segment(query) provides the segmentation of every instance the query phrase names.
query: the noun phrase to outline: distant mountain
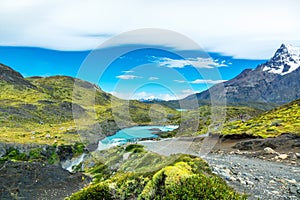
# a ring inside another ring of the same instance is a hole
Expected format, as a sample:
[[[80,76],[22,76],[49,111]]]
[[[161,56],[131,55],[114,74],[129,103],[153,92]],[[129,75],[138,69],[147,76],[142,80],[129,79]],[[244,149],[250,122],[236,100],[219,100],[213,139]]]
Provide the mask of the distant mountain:
[[[196,94],[200,104],[206,103],[210,102],[211,96],[216,101],[222,101],[225,95],[228,104],[238,104],[247,105],[247,103],[254,104],[272,103],[281,104],[289,102],[294,100],[300,98],[300,48],[289,45],[282,44],[271,59],[265,63],[260,65],[255,69],[247,69],[231,80],[215,85],[208,90]],[[183,102],[187,102],[195,97],[189,96],[183,99]]]
[[[164,101],[164,100],[157,98],[144,98],[137,100],[144,103],[146,103],[159,102]]]

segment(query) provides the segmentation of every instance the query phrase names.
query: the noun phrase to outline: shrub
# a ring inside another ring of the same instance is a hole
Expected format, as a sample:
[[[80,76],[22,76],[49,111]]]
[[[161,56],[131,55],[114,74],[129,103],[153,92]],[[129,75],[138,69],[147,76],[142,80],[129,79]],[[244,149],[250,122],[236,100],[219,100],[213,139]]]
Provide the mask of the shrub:
[[[144,151],[144,146],[139,144],[129,144],[131,145],[127,145],[125,149],[126,153],[127,152],[139,153]]]
[[[112,200],[112,195],[111,197],[110,190],[108,184],[102,183],[98,183],[100,184],[93,185],[82,190],[76,193],[75,193],[70,197],[66,199],[70,200]]]

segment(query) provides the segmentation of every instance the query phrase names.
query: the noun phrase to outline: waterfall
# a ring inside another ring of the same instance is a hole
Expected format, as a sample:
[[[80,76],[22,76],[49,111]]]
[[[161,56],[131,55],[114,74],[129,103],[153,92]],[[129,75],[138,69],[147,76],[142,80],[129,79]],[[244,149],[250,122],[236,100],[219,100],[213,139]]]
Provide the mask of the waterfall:
[[[78,157],[74,158],[70,159],[72,160],[67,160],[61,163],[63,169],[65,169],[69,171],[69,172],[73,172],[73,167],[80,164],[84,159],[84,157],[87,155],[84,153]]]

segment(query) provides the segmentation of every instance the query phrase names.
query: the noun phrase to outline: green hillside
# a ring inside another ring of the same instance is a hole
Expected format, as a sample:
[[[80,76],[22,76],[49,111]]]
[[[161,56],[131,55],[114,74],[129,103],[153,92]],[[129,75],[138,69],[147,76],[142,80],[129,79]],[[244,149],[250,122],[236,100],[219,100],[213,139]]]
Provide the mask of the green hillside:
[[[247,120],[252,118],[264,112],[258,109],[248,107],[238,106],[217,106],[213,107],[209,106],[202,106],[195,110],[190,110],[183,113],[181,121],[181,126],[178,134],[185,135],[191,135],[193,127],[199,126],[197,131],[193,133],[197,135],[200,134],[204,134],[209,132],[213,132],[219,129],[224,123],[239,120]],[[170,133],[167,134],[170,136]]]
[[[22,75],[7,66],[0,64],[0,132],[0,142],[30,143],[49,144],[68,144],[83,140],[77,132],[93,134],[100,131],[95,129],[95,127],[101,127],[101,133],[99,137],[112,134],[119,128],[115,122],[115,120],[119,121],[118,125],[129,126],[140,124],[161,123],[163,121],[167,123],[175,123],[179,116],[178,112],[165,106],[145,104],[137,101],[127,101],[119,99],[103,91],[95,85],[85,81],[65,76],[37,77],[23,78]]]
[[[243,133],[256,136],[267,137],[275,137],[284,133],[288,133],[300,135],[300,99],[290,103],[274,109],[256,117],[247,121],[238,120],[238,121],[227,123],[222,130],[222,134],[243,134]]]

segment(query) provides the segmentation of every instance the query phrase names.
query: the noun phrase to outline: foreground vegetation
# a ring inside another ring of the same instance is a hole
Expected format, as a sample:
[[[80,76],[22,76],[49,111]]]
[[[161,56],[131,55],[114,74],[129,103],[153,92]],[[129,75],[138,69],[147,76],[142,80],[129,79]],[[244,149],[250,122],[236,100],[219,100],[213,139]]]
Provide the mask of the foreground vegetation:
[[[145,151],[141,145],[136,145],[132,144],[127,146],[126,148],[118,147],[104,151],[87,160],[84,165],[87,166],[94,162],[94,167],[84,169],[94,177],[94,181],[90,185],[68,198],[69,200],[90,199],[182,199],[246,199],[246,197],[237,193],[225,183],[225,181],[212,173],[207,163],[200,158],[188,155],[175,155],[167,157]]]

